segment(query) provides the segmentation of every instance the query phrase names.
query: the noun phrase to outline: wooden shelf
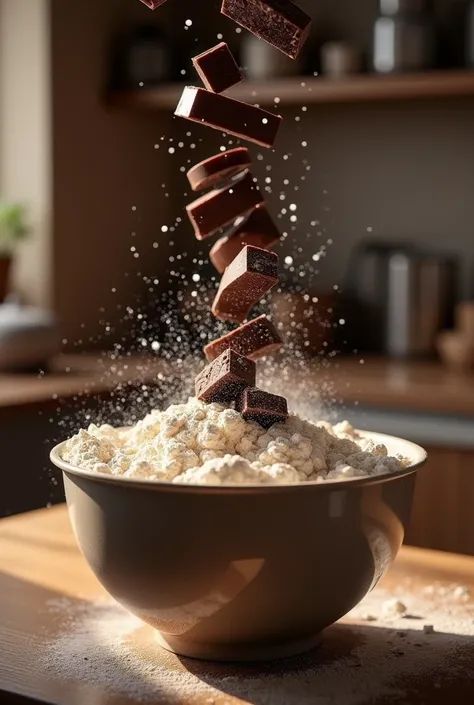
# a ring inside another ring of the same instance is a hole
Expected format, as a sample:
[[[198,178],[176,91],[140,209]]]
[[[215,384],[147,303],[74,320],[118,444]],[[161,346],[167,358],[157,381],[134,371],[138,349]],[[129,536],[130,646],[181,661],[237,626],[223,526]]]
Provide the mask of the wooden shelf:
[[[439,71],[393,76],[364,75],[342,80],[331,80],[324,78],[302,77],[273,80],[261,83],[245,82],[229,91],[229,95],[239,100],[265,106],[275,105],[274,98],[279,97],[278,106],[291,105],[353,103],[429,99],[448,97],[474,96],[474,71],[460,70],[458,71]],[[131,91],[116,92],[109,95],[108,104],[115,108],[157,110],[174,110],[185,84],[166,84],[150,89],[145,88]]]

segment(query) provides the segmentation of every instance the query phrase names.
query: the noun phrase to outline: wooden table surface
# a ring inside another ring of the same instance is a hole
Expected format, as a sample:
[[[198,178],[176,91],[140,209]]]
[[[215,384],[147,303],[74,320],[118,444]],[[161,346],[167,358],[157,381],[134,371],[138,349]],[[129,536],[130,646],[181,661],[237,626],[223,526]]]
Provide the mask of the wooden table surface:
[[[107,597],[80,556],[70,529],[66,509],[62,506],[0,520],[0,703],[44,702],[59,705],[122,705],[141,702],[207,705],[367,705],[377,703],[444,705],[451,699],[461,704],[474,702],[474,600],[474,558],[404,547],[388,577],[350,616],[324,633],[320,647],[306,656],[272,664],[237,666],[210,664],[179,658],[164,651],[154,644],[152,630],[139,624]],[[393,621],[382,617],[382,603],[393,595],[404,601],[411,614]],[[434,625],[435,633],[424,633],[422,626]],[[374,613],[375,621],[369,621],[368,610]]]
[[[294,379],[297,384],[304,374],[305,382],[327,392],[330,402],[337,401],[350,404],[356,402],[363,405],[429,413],[474,416],[474,373],[453,373],[437,362],[399,362],[359,355],[351,357],[335,357],[321,364],[311,359],[303,372],[299,367],[294,372]],[[33,374],[0,374],[0,409],[51,402],[55,402],[58,398],[68,399],[77,395],[99,395],[109,392],[119,384],[136,384],[153,381],[159,372],[173,374],[166,362],[158,357],[136,356],[116,360],[94,353],[80,355],[61,355],[53,363],[50,373],[38,376]]]

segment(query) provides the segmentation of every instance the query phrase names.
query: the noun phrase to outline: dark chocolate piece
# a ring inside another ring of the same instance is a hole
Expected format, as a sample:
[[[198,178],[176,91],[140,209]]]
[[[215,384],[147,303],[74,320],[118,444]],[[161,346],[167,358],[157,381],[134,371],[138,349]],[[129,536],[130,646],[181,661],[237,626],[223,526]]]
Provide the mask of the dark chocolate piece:
[[[291,0],[223,0],[221,9],[222,13],[258,37],[294,59],[298,56],[300,51],[308,36],[311,25],[311,18]]]
[[[192,189],[198,191],[213,187],[221,183],[225,180],[237,175],[248,168],[251,164],[251,159],[248,149],[243,147],[239,147],[234,149],[219,153],[197,164],[188,171],[187,177]]]
[[[153,10],[155,9],[166,2],[168,0],[141,0],[142,4],[143,2],[148,7]]]
[[[226,270],[221,282],[212,306],[212,312],[217,318],[242,322],[246,319],[256,303],[279,282],[278,271],[278,258],[276,254],[260,248],[249,246],[245,246]]]
[[[197,239],[201,240],[210,236],[233,221],[264,201],[263,197],[256,183],[251,174],[248,172],[232,182],[229,186],[211,191],[188,205],[186,209],[190,220],[194,228]]]
[[[228,403],[236,400],[246,386],[254,386],[256,378],[256,363],[248,358],[242,356],[231,349],[227,349],[198,375],[195,382],[196,397],[202,401],[209,403],[215,402]]]
[[[254,387],[255,388],[245,388],[236,402],[236,409],[241,412],[245,420],[256,422],[266,429],[270,428],[274,423],[284,423],[288,417],[288,411],[287,400],[280,396],[272,394]]]
[[[239,68],[228,46],[225,42],[221,43],[197,56],[192,59],[195,68],[207,90],[217,93],[221,93],[242,81],[244,77]]]
[[[185,87],[180,101],[176,110],[175,115],[255,143],[265,147],[272,147],[276,139],[277,133],[282,121],[282,117],[234,99],[196,87]]]
[[[240,354],[253,360],[271,354],[276,351],[282,346],[283,342],[274,325],[265,315],[261,315],[236,329],[217,339],[205,346],[204,351],[206,358],[210,361],[214,360],[226,349],[231,348]]]
[[[273,221],[265,205],[263,204],[253,210],[248,217],[228,234],[216,241],[210,252],[210,259],[219,273],[223,273],[230,264],[245,246],[249,245],[265,249],[270,249],[279,241],[280,233]]]

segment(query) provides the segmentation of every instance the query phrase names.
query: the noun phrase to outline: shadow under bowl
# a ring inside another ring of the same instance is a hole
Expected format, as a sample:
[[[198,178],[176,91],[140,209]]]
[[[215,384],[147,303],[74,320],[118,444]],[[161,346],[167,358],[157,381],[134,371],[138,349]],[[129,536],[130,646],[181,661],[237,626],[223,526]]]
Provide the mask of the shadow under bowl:
[[[62,443],[51,451],[51,461],[63,471],[67,501],[73,530],[85,558],[103,586],[125,608],[156,629],[159,644],[183,656],[223,661],[247,661],[283,658],[307,651],[317,643],[321,631],[345,615],[373,588],[390,567],[402,543],[410,515],[417,470],[426,460],[426,451],[413,443],[381,434],[364,434],[387,446],[390,455],[400,454],[411,459],[410,468],[387,475],[333,482],[278,486],[194,486],[136,480],[100,474],[72,467],[61,459]]]

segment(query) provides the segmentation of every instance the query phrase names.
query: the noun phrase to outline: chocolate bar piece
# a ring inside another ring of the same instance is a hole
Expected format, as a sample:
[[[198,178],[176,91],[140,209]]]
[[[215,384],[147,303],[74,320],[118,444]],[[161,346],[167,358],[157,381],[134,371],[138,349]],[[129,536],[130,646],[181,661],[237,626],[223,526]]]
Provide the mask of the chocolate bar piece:
[[[239,410],[247,421],[255,421],[263,427],[267,429],[276,423],[284,423],[288,417],[288,411],[287,400],[280,396],[272,394],[254,387],[255,388],[245,388],[236,402],[236,409]]]
[[[198,191],[213,187],[221,183],[226,179],[231,178],[237,175],[248,168],[251,164],[251,159],[248,149],[243,147],[239,147],[215,155],[197,164],[188,171],[187,177],[192,189]]]
[[[244,77],[239,68],[228,46],[225,42],[221,43],[192,59],[195,68],[207,90],[217,93],[221,93],[242,81]]]
[[[188,205],[186,211],[195,231],[196,238],[200,240],[205,239],[264,201],[263,197],[256,182],[248,171],[241,177],[232,182],[229,186],[211,191]]]
[[[149,8],[153,10],[155,9],[166,2],[168,0],[142,0],[140,1],[149,7]]]
[[[277,351],[282,346],[283,342],[274,325],[265,315],[261,315],[236,329],[217,339],[205,346],[204,351],[206,357],[208,361],[214,360],[225,350],[229,348],[250,359],[254,360]]]
[[[176,111],[176,115],[255,143],[265,147],[273,147],[282,120],[282,117],[234,99],[196,87],[185,87]]]
[[[210,252],[210,259],[219,273],[223,273],[230,264],[245,246],[249,245],[265,249],[270,249],[279,241],[280,233],[273,221],[265,205],[263,204],[253,210],[247,218],[227,235],[216,241]]]
[[[217,318],[242,322],[247,318],[254,305],[279,282],[278,271],[278,256],[266,250],[251,246],[245,246],[226,270],[221,282],[212,306],[212,312]]]
[[[291,0],[223,0],[221,12],[252,33],[294,59],[299,55],[300,51],[308,36],[311,25],[311,18]]]
[[[256,374],[256,362],[240,355],[231,349],[227,349],[204,369],[197,377],[195,383],[196,397],[207,403],[217,402],[224,403],[234,402],[246,386],[255,386]]]

